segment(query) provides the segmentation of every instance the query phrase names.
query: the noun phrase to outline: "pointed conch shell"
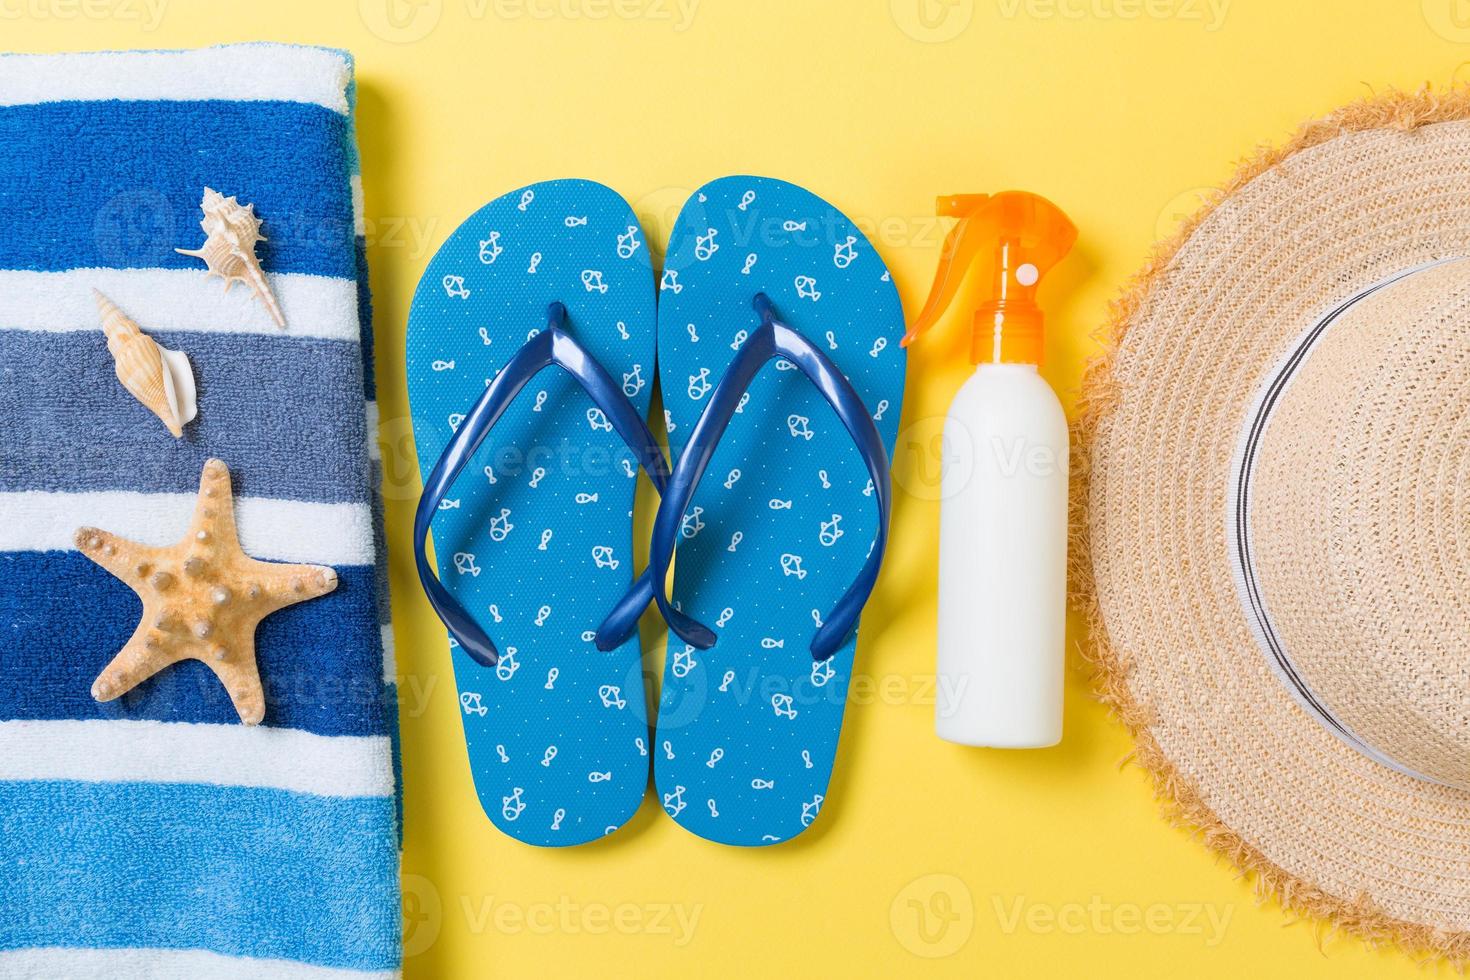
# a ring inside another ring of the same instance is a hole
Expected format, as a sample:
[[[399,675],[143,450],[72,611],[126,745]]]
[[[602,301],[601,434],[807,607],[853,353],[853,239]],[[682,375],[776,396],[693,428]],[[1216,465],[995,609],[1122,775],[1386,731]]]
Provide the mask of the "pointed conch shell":
[[[175,249],[177,253],[202,258],[208,267],[208,274],[221,276],[225,280],[227,292],[237,280],[248,285],[256,297],[266,308],[278,326],[285,328],[285,319],[262,270],[255,252],[257,242],[267,240],[260,233],[261,221],[254,215],[254,204],[242,206],[234,196],[226,197],[206,186],[201,204],[204,216],[200,223],[208,238],[199,249]]]
[[[192,420],[197,413],[195,385],[191,367],[185,354],[162,347],[149,337],[106,296],[94,289],[94,294],[109,350],[114,358],[116,375],[125,388],[141,403],[161,419],[174,437],[181,437],[183,425]]]

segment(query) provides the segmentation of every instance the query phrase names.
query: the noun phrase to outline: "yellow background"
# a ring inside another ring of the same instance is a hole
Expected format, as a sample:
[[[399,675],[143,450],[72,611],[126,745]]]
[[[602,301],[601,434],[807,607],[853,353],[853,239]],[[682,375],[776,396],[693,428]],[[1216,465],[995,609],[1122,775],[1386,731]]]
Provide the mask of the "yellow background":
[[[1107,301],[1156,240],[1257,142],[1281,140],[1299,120],[1381,87],[1449,82],[1470,52],[1470,3],[1460,0],[772,0],[550,0],[0,0],[0,48],[26,50],[196,46],[228,40],[269,39],[345,47],[356,53],[377,331],[406,782],[405,895],[409,978],[909,975],[1424,977],[1408,958],[1337,938],[1320,951],[1316,927],[1255,903],[1251,887],[1184,834],[1160,821],[1146,777],[1125,764],[1129,742],[1072,671],[1064,744],[1046,752],[1007,753],[950,746],[933,735],[936,422],[966,370],[957,318],[940,341],[914,351],[899,449],[893,545],[882,582],[866,613],[857,669],[871,680],[849,712],[827,810],[813,830],[788,845],[760,851],[725,849],[688,836],[648,801],[628,829],[596,845],[552,853],[515,844],[492,830],[473,795],[442,631],[418,591],[407,542],[416,487],[401,355],[409,295],[434,248],[480,203],[529,181],[560,176],[595,177],[625,194],[657,241],[691,188],[723,173],[770,173],[804,184],[858,219],[890,263],[911,316],[924,298],[943,230],[930,215],[936,193],[1028,188],[1053,197],[1082,229],[1078,248],[1049,284],[1049,377],[1070,403]],[[645,619],[649,671],[658,676],[664,637]]]

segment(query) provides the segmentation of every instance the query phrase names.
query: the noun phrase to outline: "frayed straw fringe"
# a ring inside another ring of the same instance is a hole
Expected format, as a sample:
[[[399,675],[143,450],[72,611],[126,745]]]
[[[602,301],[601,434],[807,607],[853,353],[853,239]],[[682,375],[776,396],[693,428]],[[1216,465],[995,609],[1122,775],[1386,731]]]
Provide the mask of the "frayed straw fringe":
[[[1317,920],[1330,932],[1341,931],[1358,937],[1371,946],[1396,944],[1409,954],[1447,959],[1462,971],[1470,964],[1470,932],[1450,932],[1395,918],[1375,908],[1363,895],[1351,901],[1327,893],[1281,868],[1219,819],[1194,786],[1173,764],[1154,738],[1148,711],[1132,697],[1127,681],[1130,670],[1129,653],[1112,645],[1105,628],[1093,579],[1089,511],[1093,451],[1098,432],[1117,403],[1117,386],[1112,377],[1112,360],[1137,312],[1147,303],[1158,273],[1168,267],[1185,242],[1223,199],[1294,154],[1347,133],[1378,129],[1410,130],[1437,123],[1470,119],[1470,84],[1438,92],[1427,86],[1415,92],[1390,91],[1370,96],[1302,126],[1290,140],[1278,147],[1260,146],[1171,238],[1157,244],[1145,264],[1111,304],[1108,323],[1095,336],[1104,351],[1086,367],[1074,430],[1070,511],[1069,576],[1072,603],[1083,615],[1087,633],[1080,650],[1093,671],[1094,693],[1115,713],[1137,742],[1132,759],[1151,775],[1168,819],[1197,833],[1208,847],[1224,856],[1254,882],[1258,899],[1276,899],[1290,912]]]

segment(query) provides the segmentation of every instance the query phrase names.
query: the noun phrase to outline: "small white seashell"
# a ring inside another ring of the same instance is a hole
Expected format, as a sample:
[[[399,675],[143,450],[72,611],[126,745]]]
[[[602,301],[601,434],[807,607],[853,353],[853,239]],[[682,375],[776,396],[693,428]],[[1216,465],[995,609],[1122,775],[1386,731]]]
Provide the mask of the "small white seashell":
[[[194,377],[187,356],[180,352],[164,348],[149,337],[106,296],[93,290],[109,351],[114,356],[116,375],[125,388],[141,403],[161,419],[175,437],[182,436],[182,427],[197,415]]]
[[[262,270],[255,252],[256,244],[266,239],[260,232],[261,221],[253,213],[254,204],[241,206],[234,196],[226,197],[206,186],[201,204],[204,216],[200,223],[208,238],[199,249],[175,249],[177,253],[198,257],[205,261],[209,274],[221,276],[225,280],[227,292],[236,281],[246,283],[260,302],[264,305],[278,326],[285,328],[284,317]]]

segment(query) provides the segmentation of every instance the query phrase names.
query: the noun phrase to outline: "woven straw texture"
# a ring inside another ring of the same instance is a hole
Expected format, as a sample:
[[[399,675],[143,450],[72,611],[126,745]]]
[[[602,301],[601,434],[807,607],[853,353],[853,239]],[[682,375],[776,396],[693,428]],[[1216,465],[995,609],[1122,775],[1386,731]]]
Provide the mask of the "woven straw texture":
[[[1413,771],[1464,790],[1470,789],[1470,656],[1466,656],[1470,618],[1470,371],[1470,261],[1458,261],[1413,275],[1360,302],[1333,325],[1304,361],[1271,414],[1255,467],[1251,519],[1256,569],[1277,635],[1307,685],[1355,735]]]
[[[1074,463],[1073,590],[1088,623],[1099,692],[1130,728],[1169,812],[1255,878],[1262,892],[1371,941],[1393,941],[1463,963],[1470,958],[1470,791],[1398,774],[1354,751],[1296,705],[1253,637],[1234,588],[1226,542],[1227,489],[1232,460],[1251,401],[1297,339],[1323,314],[1364,287],[1429,261],[1470,253],[1470,94],[1424,92],[1376,96],[1306,126],[1284,148],[1260,151],[1212,203],[1162,246],[1115,306],[1103,358],[1088,371]],[[1360,736],[1407,764],[1461,787],[1467,784],[1466,648],[1470,532],[1465,522],[1470,473],[1466,315],[1470,285],[1465,263],[1453,263],[1399,284],[1363,303],[1333,329],[1289,390],[1264,439],[1251,525],[1265,594],[1303,676]]]

